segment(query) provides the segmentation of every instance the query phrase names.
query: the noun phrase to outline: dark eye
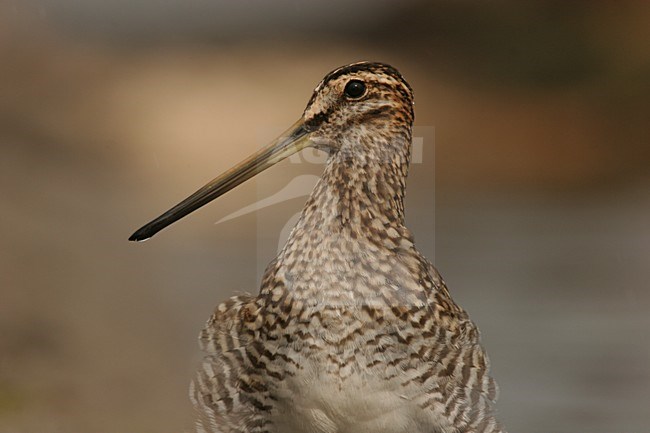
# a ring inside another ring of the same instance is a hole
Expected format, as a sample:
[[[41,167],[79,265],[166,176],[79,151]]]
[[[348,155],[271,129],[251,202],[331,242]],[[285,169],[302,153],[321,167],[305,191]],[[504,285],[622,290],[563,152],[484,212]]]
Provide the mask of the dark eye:
[[[366,85],[362,81],[358,80],[351,80],[346,84],[344,92],[347,97],[352,98],[359,98],[365,93],[366,89]]]

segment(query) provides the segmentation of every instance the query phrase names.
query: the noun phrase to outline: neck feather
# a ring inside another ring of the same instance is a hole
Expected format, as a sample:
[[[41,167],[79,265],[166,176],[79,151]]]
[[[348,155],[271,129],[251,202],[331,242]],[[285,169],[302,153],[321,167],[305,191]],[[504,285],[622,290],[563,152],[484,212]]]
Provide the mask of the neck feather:
[[[332,232],[351,232],[363,236],[365,231],[393,227],[402,227],[404,222],[404,197],[410,154],[410,133],[390,142],[370,143],[363,145],[344,147],[330,156],[325,171],[306,204],[296,228],[300,227],[307,230],[326,230]]]

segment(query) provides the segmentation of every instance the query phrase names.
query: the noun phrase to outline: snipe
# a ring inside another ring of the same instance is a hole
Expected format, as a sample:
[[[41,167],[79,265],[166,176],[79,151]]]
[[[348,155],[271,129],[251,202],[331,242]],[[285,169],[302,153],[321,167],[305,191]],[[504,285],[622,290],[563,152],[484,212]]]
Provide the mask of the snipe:
[[[386,64],[363,62],[341,67],[328,74],[316,88],[301,118],[281,137],[133,234],[130,240],[143,240],[293,153],[311,145],[329,153],[328,162],[284,248],[266,269],[258,296],[236,296],[219,305],[199,338],[206,358],[191,387],[191,396],[199,414],[197,432],[231,433],[480,433],[503,432],[491,410],[496,397],[496,386],[489,374],[489,361],[480,344],[478,330],[465,311],[455,304],[437,270],[414,246],[413,236],[404,225],[404,192],[409,162],[413,116],[413,91],[397,70]]]

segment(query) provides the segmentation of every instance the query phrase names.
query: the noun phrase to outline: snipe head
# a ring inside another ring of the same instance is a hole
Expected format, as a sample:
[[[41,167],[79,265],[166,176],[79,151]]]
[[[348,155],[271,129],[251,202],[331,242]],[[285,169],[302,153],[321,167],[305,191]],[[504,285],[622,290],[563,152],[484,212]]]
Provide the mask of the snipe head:
[[[328,74],[317,86],[301,118],[278,138],[268,145],[210,182],[183,201],[135,232],[128,240],[135,241],[146,240],[164,228],[266,169],[293,154],[307,147],[314,147],[330,153],[330,161],[337,160],[340,166],[345,166],[345,160],[352,164],[348,169],[339,170],[343,183],[347,176],[354,176],[351,170],[389,170],[398,176],[389,177],[400,184],[394,190],[397,206],[401,208],[401,197],[410,154],[411,128],[414,116],[413,105],[413,94],[411,88],[395,68],[382,63],[360,62],[341,67]]]

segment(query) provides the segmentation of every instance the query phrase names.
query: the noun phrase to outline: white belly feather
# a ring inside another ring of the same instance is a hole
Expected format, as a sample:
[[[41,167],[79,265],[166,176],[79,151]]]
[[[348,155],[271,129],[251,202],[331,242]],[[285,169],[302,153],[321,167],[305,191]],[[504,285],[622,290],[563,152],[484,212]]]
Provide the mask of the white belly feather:
[[[349,375],[345,380],[324,371],[315,362],[309,362],[310,366],[302,370],[295,376],[286,379],[282,384],[282,389],[277,390],[279,399],[274,421],[275,431],[285,433],[431,433],[431,425],[439,425],[444,421],[430,410],[425,411],[419,407],[416,387],[404,387],[400,384],[407,379],[405,375],[398,376],[390,380],[381,379],[377,376],[363,373]],[[441,427],[440,432],[447,431]]]

